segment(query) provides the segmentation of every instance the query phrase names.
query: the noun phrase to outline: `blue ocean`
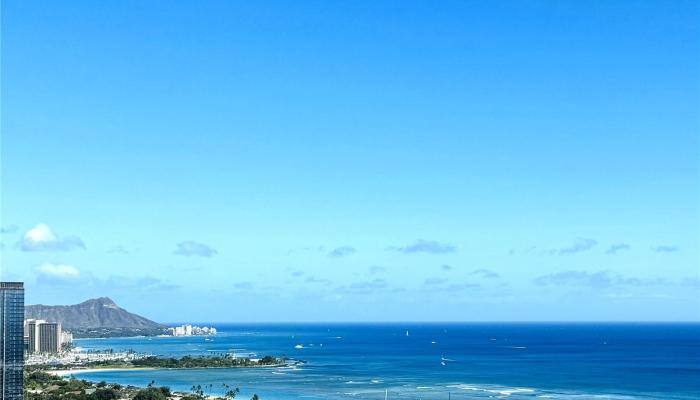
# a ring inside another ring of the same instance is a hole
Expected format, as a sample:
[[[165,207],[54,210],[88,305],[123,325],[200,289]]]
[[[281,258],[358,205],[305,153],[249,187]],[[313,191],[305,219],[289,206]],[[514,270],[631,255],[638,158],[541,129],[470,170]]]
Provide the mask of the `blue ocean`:
[[[144,386],[154,379],[157,385],[188,392],[192,385],[204,385],[211,394],[222,394],[224,384],[240,387],[242,398],[250,398],[254,392],[264,399],[393,399],[481,399],[491,398],[524,399],[700,399],[700,324],[559,324],[541,323],[393,324],[299,324],[217,325],[219,335],[212,337],[182,337],[83,339],[75,342],[80,348],[96,350],[132,350],[166,356],[203,355],[231,353],[261,357],[265,355],[286,356],[307,362],[298,366],[282,368],[169,370],[111,371],[78,374],[83,379]]]

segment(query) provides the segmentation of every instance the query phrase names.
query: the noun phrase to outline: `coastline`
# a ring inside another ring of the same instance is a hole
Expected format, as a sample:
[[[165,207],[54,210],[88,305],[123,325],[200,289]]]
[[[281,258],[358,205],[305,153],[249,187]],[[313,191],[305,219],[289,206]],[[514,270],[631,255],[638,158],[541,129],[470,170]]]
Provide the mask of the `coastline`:
[[[487,324],[413,324],[397,323],[372,326],[362,324],[298,326],[294,325],[253,325],[242,328],[240,333],[228,334],[228,330],[213,342],[192,338],[176,341],[141,338],[134,340],[109,339],[79,344],[95,351],[133,347],[144,354],[168,354],[175,358],[207,356],[210,350],[261,353],[260,347],[265,351],[304,359],[309,366],[290,370],[269,368],[225,371],[219,369],[161,370],[140,371],[136,369],[105,370],[86,372],[95,366],[85,365],[82,369],[66,365],[60,369],[74,369],[78,380],[115,382],[125,387],[131,384],[141,388],[153,380],[175,392],[190,393],[191,386],[227,383],[240,386],[244,393],[236,398],[249,399],[255,391],[266,400],[315,399],[339,400],[371,396],[377,391],[376,399],[383,398],[383,390],[388,389],[390,398],[447,398],[450,392],[453,399],[485,399],[502,396],[522,400],[538,397],[584,398],[625,396],[653,400],[697,400],[697,384],[687,379],[696,369],[684,373],[649,375],[646,370],[629,372],[629,377],[645,377],[654,388],[633,379],[609,379],[626,366],[632,351],[656,357],[664,368],[675,366],[679,359],[691,362],[687,342],[695,349],[699,324],[583,324],[579,323]],[[563,340],[579,351],[554,357]],[[527,357],[536,357],[539,361],[523,372],[518,366]],[[373,354],[372,360],[358,357],[359,352]],[[515,389],[531,389],[535,392],[511,391]],[[295,349],[294,344],[304,344],[304,349]],[[561,374],[550,374],[561,368]],[[223,389],[213,390],[220,395]]]
[[[135,370],[154,370],[157,368],[147,367],[127,367],[121,368],[110,367],[106,368],[76,368],[61,370],[46,370],[45,372],[53,375],[61,377],[65,377],[73,375],[85,373],[104,372],[126,371]]]
[[[79,374],[101,372],[132,371],[137,370],[179,370],[212,369],[233,369],[264,368],[277,368],[290,366],[289,364],[280,363],[282,364],[258,365],[225,366],[198,367],[188,368],[168,368],[146,367],[109,367],[101,368],[97,367],[85,368],[75,368],[59,370],[46,370],[44,371],[55,376],[64,377]]]

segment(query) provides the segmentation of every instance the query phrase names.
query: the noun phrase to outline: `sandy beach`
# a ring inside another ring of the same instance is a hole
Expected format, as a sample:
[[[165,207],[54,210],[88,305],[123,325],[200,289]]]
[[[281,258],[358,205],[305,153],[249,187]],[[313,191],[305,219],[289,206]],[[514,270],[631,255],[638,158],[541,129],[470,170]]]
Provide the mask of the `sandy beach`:
[[[67,376],[80,374],[84,373],[105,372],[121,371],[138,370],[151,370],[155,368],[146,368],[130,367],[128,368],[78,368],[63,370],[50,370],[45,372],[58,376]]]

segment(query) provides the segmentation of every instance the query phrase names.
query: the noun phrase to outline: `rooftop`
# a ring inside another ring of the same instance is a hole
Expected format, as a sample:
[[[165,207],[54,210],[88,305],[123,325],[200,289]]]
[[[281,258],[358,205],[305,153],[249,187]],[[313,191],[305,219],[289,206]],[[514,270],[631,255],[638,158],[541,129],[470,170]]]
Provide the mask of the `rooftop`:
[[[0,282],[0,289],[23,289],[23,282]]]

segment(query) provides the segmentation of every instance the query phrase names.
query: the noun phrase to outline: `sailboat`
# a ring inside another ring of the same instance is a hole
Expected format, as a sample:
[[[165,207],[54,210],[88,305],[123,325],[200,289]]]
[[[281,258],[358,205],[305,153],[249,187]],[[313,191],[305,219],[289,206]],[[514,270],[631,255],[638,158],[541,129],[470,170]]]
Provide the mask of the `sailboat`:
[[[388,389],[385,389],[385,400],[388,400]]]
[[[409,332],[407,329],[405,335],[406,336],[408,337],[409,336]]]

